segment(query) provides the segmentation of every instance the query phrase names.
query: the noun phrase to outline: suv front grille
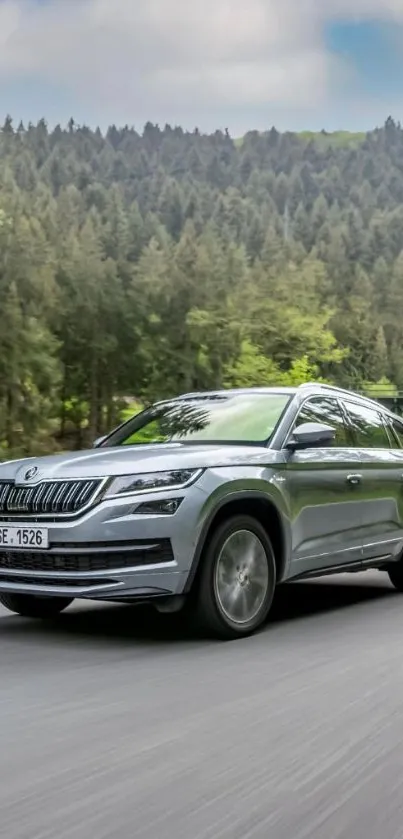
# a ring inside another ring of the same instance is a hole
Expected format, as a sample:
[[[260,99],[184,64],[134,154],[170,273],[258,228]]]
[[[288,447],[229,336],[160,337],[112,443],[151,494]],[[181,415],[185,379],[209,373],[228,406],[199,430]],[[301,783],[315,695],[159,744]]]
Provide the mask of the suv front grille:
[[[172,562],[173,558],[171,543],[169,539],[162,539],[157,542],[133,543],[131,547],[112,550],[105,550],[86,552],[77,548],[69,552],[55,548],[50,552],[0,551],[0,570],[49,573],[56,572],[82,573],[115,570],[144,565],[148,565]]]
[[[63,481],[43,482],[31,487],[26,486],[22,487],[16,486],[12,481],[0,481],[0,515],[22,515],[27,516],[71,514],[77,513],[89,504],[102,483],[100,480],[71,480]]]

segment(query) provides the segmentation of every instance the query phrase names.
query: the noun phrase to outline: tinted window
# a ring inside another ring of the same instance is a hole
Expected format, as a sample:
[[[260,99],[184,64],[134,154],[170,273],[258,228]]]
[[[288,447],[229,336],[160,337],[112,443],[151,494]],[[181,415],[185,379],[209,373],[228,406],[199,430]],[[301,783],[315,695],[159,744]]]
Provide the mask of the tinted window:
[[[350,402],[345,402],[345,407],[348,412],[349,418],[354,430],[355,443],[358,447],[367,448],[390,448],[390,444],[388,436],[383,420],[382,415],[372,408]]]
[[[335,429],[336,434],[333,446],[338,447],[347,447],[351,446],[348,429],[346,427],[340,407],[336,399],[321,397],[314,397],[304,404],[299,413],[295,424],[295,428],[305,423],[319,423],[328,425]]]
[[[102,445],[107,446],[115,446],[171,442],[198,443],[220,442],[225,443],[264,443],[270,439],[290,399],[289,394],[263,393],[250,393],[210,395],[178,400],[154,406],[139,414],[109,436]]]
[[[393,430],[394,434],[397,439],[398,443],[392,447],[396,448],[400,446],[403,449],[403,424],[397,420],[390,420]]]

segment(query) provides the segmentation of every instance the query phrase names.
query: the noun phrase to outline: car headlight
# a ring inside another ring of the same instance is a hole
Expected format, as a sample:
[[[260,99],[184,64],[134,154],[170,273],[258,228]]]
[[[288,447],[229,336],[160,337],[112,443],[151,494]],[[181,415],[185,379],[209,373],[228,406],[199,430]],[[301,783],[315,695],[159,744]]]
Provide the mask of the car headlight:
[[[106,497],[121,495],[142,493],[152,491],[157,491],[173,489],[182,489],[194,483],[202,473],[203,469],[186,469],[184,470],[178,470],[121,476],[113,479],[106,492]]]

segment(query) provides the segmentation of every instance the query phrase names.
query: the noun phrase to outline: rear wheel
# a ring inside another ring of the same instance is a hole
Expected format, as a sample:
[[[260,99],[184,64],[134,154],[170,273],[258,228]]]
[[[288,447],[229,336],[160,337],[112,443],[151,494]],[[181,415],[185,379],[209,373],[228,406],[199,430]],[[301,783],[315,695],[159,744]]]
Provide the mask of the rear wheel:
[[[403,559],[394,564],[389,566],[388,571],[389,578],[394,587],[400,592],[403,592]]]
[[[40,619],[51,619],[57,616],[69,606],[73,602],[73,598],[51,597],[40,597],[32,595],[5,593],[0,593],[0,603],[10,611],[20,615],[24,617]]]
[[[202,629],[217,637],[228,640],[247,636],[259,628],[266,619],[272,603],[276,581],[276,569],[274,555],[270,540],[261,524],[251,516],[237,515],[225,521],[214,530],[208,539],[204,552],[194,594],[195,600],[195,615],[197,623]]]

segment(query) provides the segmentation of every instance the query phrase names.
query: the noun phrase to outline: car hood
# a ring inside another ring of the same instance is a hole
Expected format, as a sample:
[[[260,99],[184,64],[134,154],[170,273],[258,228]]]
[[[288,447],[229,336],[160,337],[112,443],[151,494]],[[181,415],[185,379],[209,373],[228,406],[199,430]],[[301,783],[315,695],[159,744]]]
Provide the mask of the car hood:
[[[215,467],[237,465],[269,464],[278,461],[281,456],[278,452],[263,447],[230,445],[194,445],[173,443],[161,445],[138,445],[130,447],[112,448],[102,448],[70,453],[65,453],[44,457],[10,461],[0,464],[0,480],[14,480],[33,483],[46,479],[61,479],[92,478],[144,473],[162,470]],[[25,474],[35,467],[37,471],[32,477]]]

